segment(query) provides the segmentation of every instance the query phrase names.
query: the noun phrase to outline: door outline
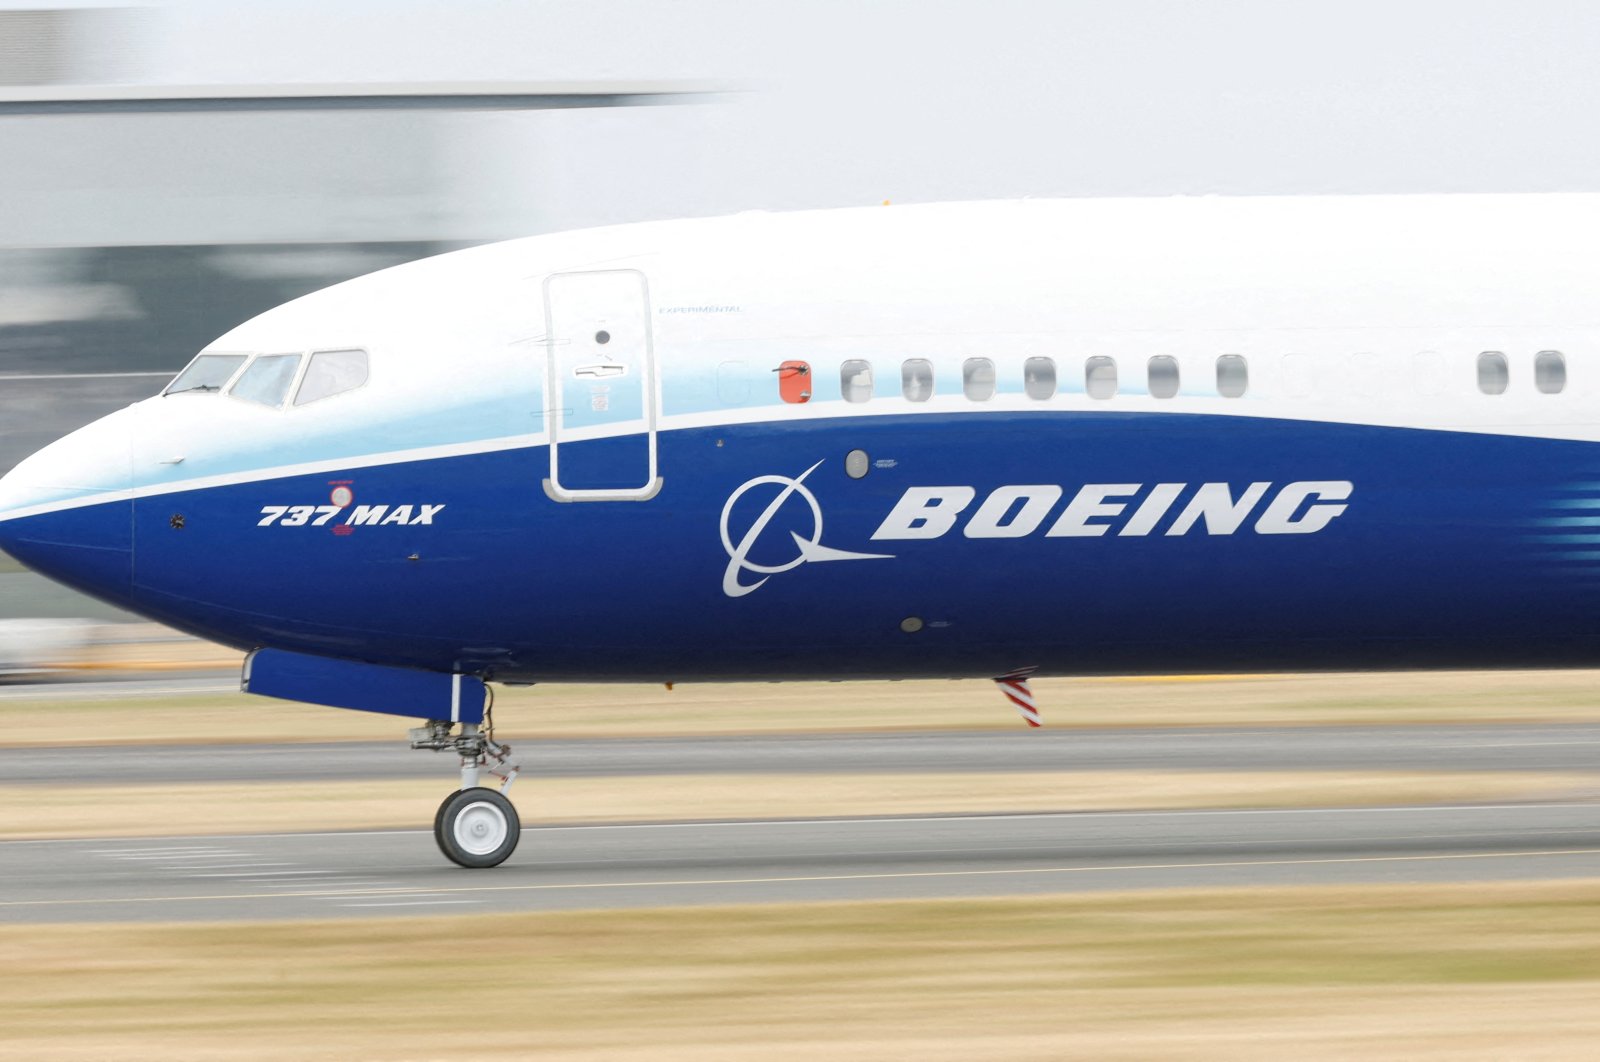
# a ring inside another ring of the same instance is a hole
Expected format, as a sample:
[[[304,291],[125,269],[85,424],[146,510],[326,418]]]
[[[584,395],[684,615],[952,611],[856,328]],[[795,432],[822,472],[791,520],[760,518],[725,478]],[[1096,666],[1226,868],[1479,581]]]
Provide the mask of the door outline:
[[[561,502],[590,501],[644,501],[655,497],[663,485],[658,470],[657,426],[659,402],[648,279],[641,271],[634,269],[564,271],[547,276],[543,283],[543,297],[547,328],[546,384],[547,406],[551,411],[548,422],[550,463],[550,476],[542,481],[545,492],[551,499]],[[570,399],[559,355],[562,346],[572,341],[557,334],[551,284],[565,277],[629,276],[637,278],[642,326],[643,351],[640,385],[647,453],[647,474],[643,486],[627,488],[570,488],[562,485],[559,476],[559,446]]]

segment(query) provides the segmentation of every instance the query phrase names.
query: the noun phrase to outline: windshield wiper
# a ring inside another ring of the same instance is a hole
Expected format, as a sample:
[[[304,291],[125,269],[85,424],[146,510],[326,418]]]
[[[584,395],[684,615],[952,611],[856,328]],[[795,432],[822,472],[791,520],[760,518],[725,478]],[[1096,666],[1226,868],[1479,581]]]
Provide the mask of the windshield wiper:
[[[221,390],[220,385],[197,384],[185,388],[174,390],[169,390],[163,393],[163,397],[170,395],[197,391],[204,392],[216,392]]]

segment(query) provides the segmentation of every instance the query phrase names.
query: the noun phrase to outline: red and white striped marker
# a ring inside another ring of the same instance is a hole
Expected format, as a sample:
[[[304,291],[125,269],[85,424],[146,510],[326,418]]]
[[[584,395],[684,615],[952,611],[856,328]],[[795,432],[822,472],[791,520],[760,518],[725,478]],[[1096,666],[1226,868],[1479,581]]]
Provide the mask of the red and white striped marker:
[[[1031,667],[1016,670],[1004,676],[993,679],[1000,690],[1016,708],[1028,726],[1038,728],[1042,726],[1041,718],[1035,702],[1028,678],[1037,668]]]

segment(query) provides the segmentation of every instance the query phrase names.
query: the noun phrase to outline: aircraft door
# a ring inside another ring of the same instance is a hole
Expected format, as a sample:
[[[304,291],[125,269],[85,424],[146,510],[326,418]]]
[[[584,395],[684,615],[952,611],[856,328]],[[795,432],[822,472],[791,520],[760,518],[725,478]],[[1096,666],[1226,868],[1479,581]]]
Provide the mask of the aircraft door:
[[[547,391],[549,396],[550,470],[546,491],[559,501],[642,500],[653,496],[659,487],[656,434],[656,386],[647,280],[637,269],[560,273],[545,279],[544,294],[548,326]]]

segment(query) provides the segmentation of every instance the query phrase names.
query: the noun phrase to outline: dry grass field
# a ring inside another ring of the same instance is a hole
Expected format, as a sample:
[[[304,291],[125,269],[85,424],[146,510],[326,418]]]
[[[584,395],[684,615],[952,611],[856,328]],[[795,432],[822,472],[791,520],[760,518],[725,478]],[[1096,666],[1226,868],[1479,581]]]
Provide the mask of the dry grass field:
[[[1167,1059],[1589,1059],[1600,1035],[1600,882],[1491,885],[1221,890],[984,900],[762,906],[305,923],[0,928],[0,1057],[33,1060],[447,1059],[650,1060],[776,1060]]]

